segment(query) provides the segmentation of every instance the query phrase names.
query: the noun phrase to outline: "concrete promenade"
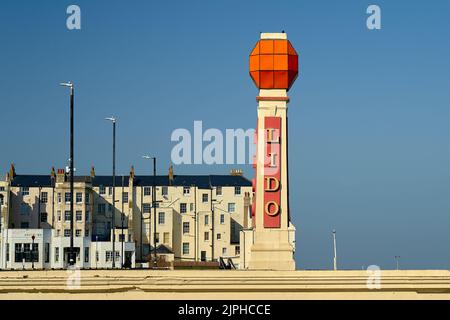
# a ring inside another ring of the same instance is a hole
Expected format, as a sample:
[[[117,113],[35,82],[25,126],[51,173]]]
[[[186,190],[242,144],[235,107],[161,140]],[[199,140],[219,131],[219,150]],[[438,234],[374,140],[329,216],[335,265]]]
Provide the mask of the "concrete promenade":
[[[69,272],[62,270],[55,271],[0,271],[0,299],[237,299],[396,299],[450,299],[450,270],[435,270],[381,271],[380,289],[368,289],[367,282],[369,275],[365,270],[353,271],[292,271],[286,272],[264,271],[180,270],[172,271],[132,270],[84,270],[80,271],[79,287],[71,287],[67,285]],[[78,285],[75,278],[74,286]]]

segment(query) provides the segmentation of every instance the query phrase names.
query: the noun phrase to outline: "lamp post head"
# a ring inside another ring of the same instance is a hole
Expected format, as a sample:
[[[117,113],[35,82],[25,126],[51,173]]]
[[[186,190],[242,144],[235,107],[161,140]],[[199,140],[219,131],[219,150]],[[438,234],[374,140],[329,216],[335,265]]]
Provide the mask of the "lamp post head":
[[[60,83],[61,86],[64,86],[70,88],[70,92],[73,93],[74,88],[74,84],[70,81],[66,83]]]
[[[113,122],[111,123],[116,123],[117,121],[118,120],[114,117],[107,117],[104,119]]]
[[[155,159],[157,157],[152,157],[148,155],[146,155],[142,156],[143,159],[147,159],[147,160],[151,159]]]

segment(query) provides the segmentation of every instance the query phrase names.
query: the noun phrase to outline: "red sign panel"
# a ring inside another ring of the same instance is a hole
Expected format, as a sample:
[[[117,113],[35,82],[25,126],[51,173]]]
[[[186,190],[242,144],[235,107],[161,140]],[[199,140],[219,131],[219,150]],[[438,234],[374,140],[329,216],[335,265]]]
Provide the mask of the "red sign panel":
[[[281,117],[265,117],[265,130],[264,134],[265,142],[264,178],[264,205],[263,209],[264,213],[264,228],[281,228],[281,145]]]

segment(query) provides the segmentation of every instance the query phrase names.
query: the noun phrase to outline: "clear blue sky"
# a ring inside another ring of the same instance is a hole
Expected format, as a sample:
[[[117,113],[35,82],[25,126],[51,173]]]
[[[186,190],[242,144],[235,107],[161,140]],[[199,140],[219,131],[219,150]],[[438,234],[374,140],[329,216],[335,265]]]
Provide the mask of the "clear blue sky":
[[[251,128],[256,122],[256,90],[248,74],[248,55],[261,33],[285,31],[300,54],[301,75],[290,92],[290,174],[291,214],[297,227],[297,259],[299,268],[332,268],[332,229],[337,228],[339,266],[359,269],[372,263],[384,268],[395,268],[394,255],[400,255],[403,268],[450,268],[450,36],[450,1],[92,1],[29,1],[0,1],[0,171],[4,174],[13,161],[19,173],[49,173],[51,166],[64,167],[68,156],[68,91],[58,86],[58,82],[72,80],[77,84],[76,109],[76,166],[79,173],[88,174],[91,165],[95,165],[97,174],[110,174],[111,126],[102,119],[110,115],[118,116],[118,171],[126,174],[133,163],[139,174],[150,173],[151,167],[139,157],[145,153],[158,155],[161,174],[167,172],[171,151],[170,133],[176,128],[192,128],[194,120],[202,120],[206,128]],[[382,8],[382,30],[370,32],[366,27],[366,7],[376,3]],[[77,3],[82,9],[82,31],[68,31],[65,26],[67,7]],[[230,166],[177,166],[175,174],[228,173]],[[250,166],[244,166],[247,177],[253,174]]]

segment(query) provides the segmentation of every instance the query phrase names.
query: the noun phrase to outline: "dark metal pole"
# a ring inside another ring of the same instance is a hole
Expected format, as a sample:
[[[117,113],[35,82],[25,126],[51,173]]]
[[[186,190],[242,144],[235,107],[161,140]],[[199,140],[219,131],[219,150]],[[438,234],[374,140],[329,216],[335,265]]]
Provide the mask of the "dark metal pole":
[[[154,241],[154,267],[158,266],[157,265],[157,261],[156,244],[156,157],[153,157],[153,180],[152,189],[153,211],[154,217],[153,221],[154,227],[154,237],[153,235]]]
[[[115,216],[115,144],[116,126],[116,122],[117,121],[113,120],[113,175],[112,180],[113,178],[112,186],[113,190],[112,199],[113,204],[112,209],[112,253],[113,257],[112,262],[112,267],[115,268]]]
[[[73,84],[70,88],[70,193],[71,197],[70,202],[70,227],[71,231],[70,236],[70,250],[69,254],[70,256],[69,261],[69,265],[75,265],[74,252],[74,239],[73,235],[74,231],[74,213],[73,215],[74,207],[74,89]]]
[[[33,234],[32,239],[32,243],[31,254],[32,266],[33,271],[34,269],[34,258],[35,254],[34,249],[34,243],[35,237]]]
[[[39,184],[38,191],[38,229],[40,229],[41,225],[41,187]]]
[[[140,260],[143,261],[143,223],[143,186],[141,186],[140,195],[141,193],[140,209],[141,207],[140,214],[140,235]]]
[[[212,229],[211,227],[212,233],[212,242],[211,247],[212,245],[212,250],[211,261],[214,261],[214,244],[215,240],[214,227],[214,219],[215,221],[214,212],[213,195],[213,187],[211,186],[210,192],[211,210],[212,220],[211,218],[212,224]]]
[[[124,204],[124,177],[122,174],[122,200],[121,221],[121,263],[121,267],[123,270],[124,264],[124,239]]]

